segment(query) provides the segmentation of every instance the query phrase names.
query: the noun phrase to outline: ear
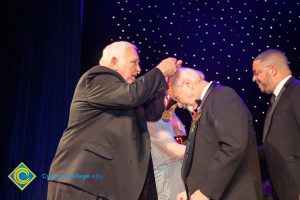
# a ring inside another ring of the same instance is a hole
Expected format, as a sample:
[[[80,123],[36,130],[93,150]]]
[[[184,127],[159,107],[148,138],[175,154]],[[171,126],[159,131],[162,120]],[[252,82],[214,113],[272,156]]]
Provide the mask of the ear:
[[[187,87],[192,89],[193,91],[193,84],[189,81],[187,80],[183,82],[183,86],[184,85]]]
[[[272,76],[276,76],[278,73],[278,68],[276,66],[272,65],[271,68],[271,72]]]
[[[117,62],[118,64],[118,59],[116,57],[112,57],[111,62],[111,64],[114,70],[117,71],[118,71],[118,67]]]

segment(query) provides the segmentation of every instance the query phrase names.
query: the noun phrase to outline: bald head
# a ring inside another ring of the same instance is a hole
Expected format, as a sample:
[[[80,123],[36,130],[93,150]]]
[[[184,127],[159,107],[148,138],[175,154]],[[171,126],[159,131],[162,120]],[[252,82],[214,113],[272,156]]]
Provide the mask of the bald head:
[[[189,109],[190,110],[194,110],[198,105],[195,101],[200,99],[202,91],[208,83],[205,81],[205,77],[203,73],[199,71],[192,69],[183,67],[179,67],[181,68],[178,68],[175,74],[171,77],[170,84],[170,95],[173,100],[177,101],[178,107],[183,108]]]
[[[289,68],[288,64],[288,60],[284,53],[276,49],[268,49],[259,54],[254,60],[253,62],[259,62],[265,66],[267,66],[272,65],[277,67],[279,71],[280,70],[288,70]]]
[[[199,71],[192,69],[184,67],[179,67],[181,68],[178,68],[174,75],[171,78],[170,83],[171,87],[180,86],[186,81],[190,81],[194,83],[200,82],[203,80],[205,80],[205,78],[204,74],[200,71]]]

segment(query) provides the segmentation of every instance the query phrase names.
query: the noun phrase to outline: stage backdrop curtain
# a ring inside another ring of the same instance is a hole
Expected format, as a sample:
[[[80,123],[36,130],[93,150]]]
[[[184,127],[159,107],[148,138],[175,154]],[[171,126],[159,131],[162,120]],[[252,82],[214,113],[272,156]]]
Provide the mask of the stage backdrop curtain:
[[[64,129],[67,125],[69,109],[75,87],[80,75],[80,66],[83,0],[41,0],[17,1],[13,0],[6,3],[2,8],[5,13],[4,21],[1,25],[1,122],[1,155],[0,172],[1,176],[0,185],[1,199],[14,199],[37,200],[46,199],[47,187],[47,180],[43,178],[43,174],[47,174],[58,144]],[[28,166],[37,176],[27,188],[22,191],[7,177],[21,162]]]

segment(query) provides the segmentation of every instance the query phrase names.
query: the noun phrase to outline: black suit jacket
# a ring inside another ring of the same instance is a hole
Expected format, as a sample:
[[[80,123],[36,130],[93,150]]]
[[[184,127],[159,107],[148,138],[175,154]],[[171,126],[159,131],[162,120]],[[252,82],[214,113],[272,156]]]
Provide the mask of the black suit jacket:
[[[104,197],[110,200],[123,199],[138,199],[143,187],[147,173],[150,157],[150,138],[146,124],[146,120],[159,120],[164,109],[163,104],[164,91],[168,88],[164,77],[159,69],[155,68],[136,80],[133,84],[127,84],[123,78],[116,72],[108,68],[100,66],[96,66],[85,73],[80,79],[76,88],[70,110],[69,124],[62,137],[58,146],[56,154],[50,169],[50,174],[100,174],[100,178],[78,179],[68,179],[60,177],[50,180],[70,184],[95,195]]]
[[[264,134],[265,139],[264,144],[265,156],[267,161],[268,171],[273,189],[278,199],[283,200],[298,200],[300,193],[300,81],[292,77],[286,82],[270,111],[270,126],[265,127]]]
[[[251,115],[246,106],[237,94],[231,88],[218,85],[211,90],[204,102],[203,101],[202,115],[195,134],[193,152],[186,152],[183,165],[185,165],[185,171],[181,172],[187,176],[183,178],[191,195],[198,189],[208,197],[215,200],[223,199],[234,200],[259,200],[263,199],[260,174],[254,129],[253,128]],[[186,163],[189,156],[192,156],[190,163]]]

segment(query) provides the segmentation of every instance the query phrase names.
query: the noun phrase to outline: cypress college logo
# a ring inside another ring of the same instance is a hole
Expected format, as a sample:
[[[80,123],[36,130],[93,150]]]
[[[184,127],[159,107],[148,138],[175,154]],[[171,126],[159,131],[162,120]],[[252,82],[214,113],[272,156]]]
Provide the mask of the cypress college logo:
[[[23,191],[36,177],[36,175],[22,162],[9,174],[8,178],[12,180],[11,181]]]

